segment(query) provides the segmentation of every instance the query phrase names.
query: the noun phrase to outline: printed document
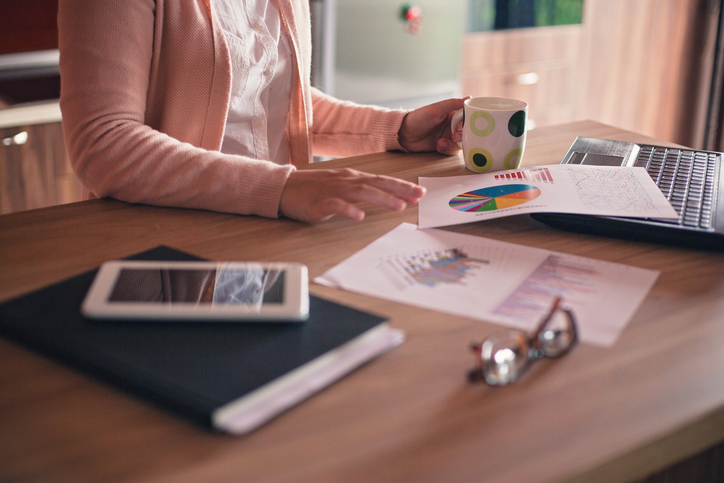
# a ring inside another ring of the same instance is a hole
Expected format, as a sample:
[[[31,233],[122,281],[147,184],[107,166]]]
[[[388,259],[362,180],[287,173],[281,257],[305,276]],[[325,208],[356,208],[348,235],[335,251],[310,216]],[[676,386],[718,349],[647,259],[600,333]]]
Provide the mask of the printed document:
[[[417,181],[428,190],[419,203],[419,228],[428,228],[468,223],[514,215],[545,212],[609,216],[673,219],[678,219],[677,213],[648,174],[644,168],[573,165],[553,165],[519,170],[460,176],[431,178],[421,177]]]
[[[657,279],[659,272],[625,265],[440,230],[420,230],[412,224],[404,223],[315,279],[317,283],[438,311],[531,331],[550,307],[554,297],[561,296],[577,317],[582,342],[604,346],[612,345],[631,318]]]

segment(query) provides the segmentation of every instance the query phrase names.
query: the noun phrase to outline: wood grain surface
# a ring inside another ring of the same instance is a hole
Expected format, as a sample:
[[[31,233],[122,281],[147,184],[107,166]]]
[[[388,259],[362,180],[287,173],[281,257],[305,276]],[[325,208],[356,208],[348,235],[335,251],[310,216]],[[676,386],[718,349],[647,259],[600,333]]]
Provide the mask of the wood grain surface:
[[[582,345],[561,360],[539,362],[523,380],[504,389],[469,385],[463,375],[473,362],[466,346],[497,329],[496,325],[311,284],[313,294],[390,317],[391,325],[406,331],[407,341],[245,438],[213,434],[173,415],[0,338],[0,481],[281,482],[418,482],[623,481],[639,479],[724,440],[724,255],[636,242],[628,242],[556,231],[524,215],[449,228],[454,231],[662,271],[659,279],[613,348]],[[119,258],[162,244],[215,260],[282,260],[306,263],[314,278],[403,222],[416,223],[416,205],[398,213],[369,207],[367,219],[359,224],[340,218],[318,225],[190,210],[150,207],[102,199],[0,216],[0,300],[5,300],[96,267],[105,260]],[[461,158],[427,154],[384,153],[315,164],[310,169],[343,165],[415,181],[417,177],[466,174]],[[651,142],[649,138],[594,122],[582,122],[530,131],[524,166],[557,163],[577,135]]]

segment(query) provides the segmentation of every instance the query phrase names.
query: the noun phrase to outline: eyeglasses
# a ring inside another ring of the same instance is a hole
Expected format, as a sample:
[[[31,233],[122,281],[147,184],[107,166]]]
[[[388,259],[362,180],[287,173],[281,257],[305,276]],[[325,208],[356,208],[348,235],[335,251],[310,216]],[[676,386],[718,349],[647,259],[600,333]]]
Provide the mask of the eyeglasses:
[[[471,343],[471,349],[475,353],[477,366],[468,372],[468,379],[472,382],[483,381],[490,385],[497,386],[506,385],[516,381],[528,370],[532,363],[544,357],[557,358],[567,354],[576,345],[578,338],[575,317],[571,310],[561,306],[561,297],[555,299],[549,312],[541,321],[531,337],[521,330],[508,329],[492,334],[481,343]]]

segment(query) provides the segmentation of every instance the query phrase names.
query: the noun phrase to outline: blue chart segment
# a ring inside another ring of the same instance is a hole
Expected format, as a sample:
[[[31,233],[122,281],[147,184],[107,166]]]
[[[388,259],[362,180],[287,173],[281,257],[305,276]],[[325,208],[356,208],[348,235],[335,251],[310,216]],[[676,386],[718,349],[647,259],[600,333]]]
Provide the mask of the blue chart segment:
[[[528,202],[538,197],[541,193],[540,189],[534,186],[523,184],[513,184],[479,189],[460,194],[456,196],[449,201],[449,206],[456,210],[464,212],[477,212],[492,211],[500,209],[508,208]]]
[[[398,288],[411,285],[420,284],[433,288],[441,284],[464,284],[465,278],[469,275],[469,271],[490,262],[484,259],[471,258],[459,248],[451,248],[389,258],[384,264],[384,271],[390,270],[393,281],[399,281]]]

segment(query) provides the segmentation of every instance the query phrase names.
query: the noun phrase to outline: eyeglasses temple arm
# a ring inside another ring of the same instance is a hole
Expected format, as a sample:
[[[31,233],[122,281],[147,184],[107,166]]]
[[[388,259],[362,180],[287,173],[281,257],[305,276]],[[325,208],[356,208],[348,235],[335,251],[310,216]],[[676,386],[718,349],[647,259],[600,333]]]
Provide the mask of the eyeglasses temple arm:
[[[541,321],[535,331],[530,337],[530,341],[534,341],[538,339],[538,337],[545,326],[549,322],[553,315],[558,309],[562,301],[562,297],[558,296],[554,300],[552,305],[547,314]]]

